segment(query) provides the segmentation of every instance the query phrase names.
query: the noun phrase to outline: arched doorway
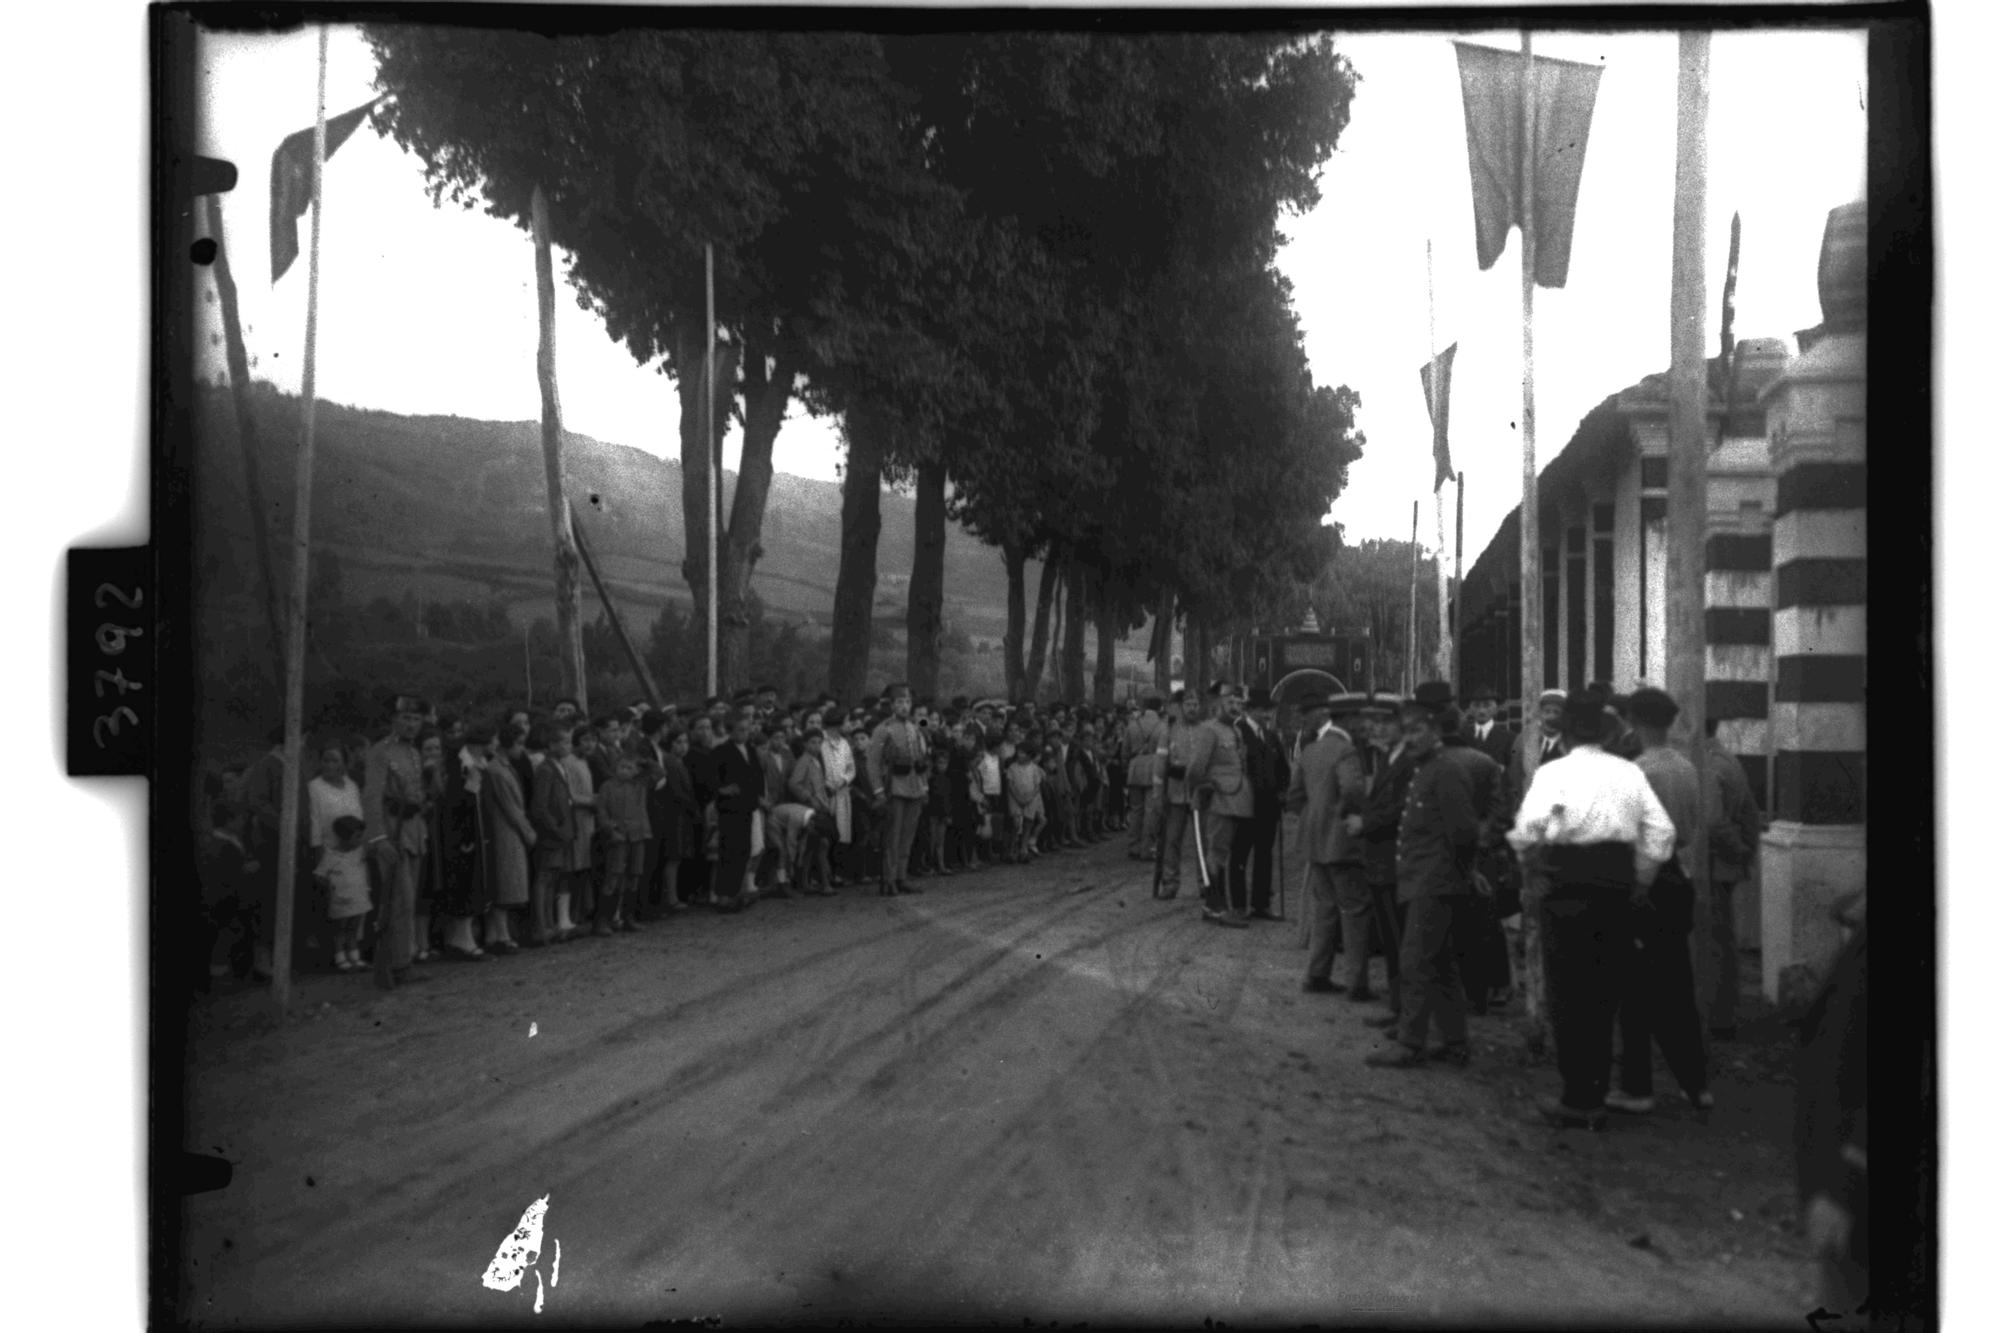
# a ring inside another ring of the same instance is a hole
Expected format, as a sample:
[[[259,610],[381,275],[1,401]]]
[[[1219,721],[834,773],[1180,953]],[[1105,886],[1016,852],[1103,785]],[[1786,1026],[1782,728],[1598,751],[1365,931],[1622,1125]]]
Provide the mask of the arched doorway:
[[[1299,668],[1282,677],[1271,687],[1276,712],[1275,724],[1289,754],[1297,728],[1295,704],[1297,699],[1310,692],[1320,692],[1330,696],[1347,692],[1347,688],[1335,675],[1317,668]]]

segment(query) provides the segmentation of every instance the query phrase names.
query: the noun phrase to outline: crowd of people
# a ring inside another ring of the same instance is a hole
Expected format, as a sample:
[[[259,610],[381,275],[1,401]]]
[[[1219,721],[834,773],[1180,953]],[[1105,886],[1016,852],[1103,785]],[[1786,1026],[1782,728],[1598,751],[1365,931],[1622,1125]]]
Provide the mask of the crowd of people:
[[[438,960],[478,962],[577,939],[629,933],[692,907],[739,913],[759,899],[829,895],[857,885],[887,896],[923,892],[919,882],[1091,846],[1126,826],[1127,707],[916,701],[907,686],[896,685],[850,709],[829,696],[782,705],[770,688],[671,709],[638,704],[588,719],[573,700],[558,701],[546,715],[522,708],[488,724],[441,714],[419,696],[394,698],[387,735],[375,740],[330,729],[307,738],[294,896],[300,966],[372,971],[385,987],[410,979],[412,965]],[[284,729],[276,727],[254,763],[214,777],[200,875],[207,978],[270,975],[284,788]]]

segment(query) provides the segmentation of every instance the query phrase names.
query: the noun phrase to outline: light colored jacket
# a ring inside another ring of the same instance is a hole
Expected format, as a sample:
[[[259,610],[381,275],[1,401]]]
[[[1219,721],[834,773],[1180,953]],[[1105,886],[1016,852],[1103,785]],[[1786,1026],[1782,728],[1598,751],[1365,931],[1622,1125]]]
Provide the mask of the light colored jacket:
[[[1247,819],[1254,816],[1254,795],[1246,778],[1243,765],[1240,736],[1232,725],[1211,717],[1194,729],[1194,754],[1188,768],[1187,783],[1191,792],[1210,785],[1215,791],[1208,809],[1216,815]]]
[[[1312,864],[1360,863],[1363,855],[1359,838],[1346,830],[1344,818],[1362,813],[1368,794],[1368,780],[1362,757],[1345,731],[1329,725],[1315,740],[1303,747],[1292,771],[1284,808],[1301,814],[1300,842]]]

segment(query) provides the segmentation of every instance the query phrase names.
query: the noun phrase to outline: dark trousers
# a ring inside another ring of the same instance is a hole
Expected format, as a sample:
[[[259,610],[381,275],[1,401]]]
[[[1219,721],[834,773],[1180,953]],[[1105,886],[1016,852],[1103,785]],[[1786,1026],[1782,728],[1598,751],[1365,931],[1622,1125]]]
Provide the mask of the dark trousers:
[[[918,825],[923,813],[924,797],[891,796],[888,800],[883,828],[882,881],[886,886],[897,887],[907,884],[910,861]]]
[[[1241,877],[1231,872],[1234,847],[1248,820],[1209,811],[1196,814],[1200,819],[1209,883],[1204,894],[1205,906],[1212,912],[1243,911],[1244,885]]]
[[[1384,954],[1386,965],[1386,995],[1392,1012],[1401,1013],[1401,948],[1403,916],[1396,899],[1396,884],[1391,881],[1370,881],[1367,886],[1372,908],[1372,923],[1375,940]],[[1365,960],[1368,955],[1364,947],[1360,956]]]
[[[1467,1041],[1467,996],[1459,971],[1457,939],[1471,899],[1471,895],[1422,895],[1407,902],[1401,953],[1401,1022],[1397,1035],[1406,1046],[1423,1048],[1430,1022],[1435,1020],[1441,1039],[1448,1046],[1464,1046]]]
[[[1475,896],[1468,900],[1461,918],[1462,928],[1457,943],[1459,965],[1473,1013],[1484,1013],[1491,992],[1509,987],[1511,970],[1507,944],[1493,899]]]
[[[1251,818],[1240,823],[1231,850],[1229,870],[1232,889],[1232,902],[1241,907],[1246,894],[1250,911],[1269,912],[1272,900],[1273,857],[1279,831],[1281,810],[1276,800],[1258,800]]]
[[[1620,1089],[1628,1095],[1644,1097],[1653,1092],[1652,1044],[1656,1041],[1671,1073],[1689,1095],[1708,1089],[1707,1062],[1689,947],[1694,888],[1677,867],[1670,864],[1662,869],[1649,895],[1651,905],[1631,912],[1633,942],[1620,999],[1619,1024],[1621,1042]]]
[[[1578,1111],[1599,1109],[1609,1088],[1614,1023],[1630,950],[1631,924],[1629,890],[1601,886],[1573,889],[1556,880],[1542,906],[1545,971],[1557,1063],[1563,1086],[1562,1103]]]
[[[751,811],[739,812],[724,812],[719,815],[718,857],[712,872],[711,888],[718,901],[729,901],[742,896],[744,877],[751,864]]]

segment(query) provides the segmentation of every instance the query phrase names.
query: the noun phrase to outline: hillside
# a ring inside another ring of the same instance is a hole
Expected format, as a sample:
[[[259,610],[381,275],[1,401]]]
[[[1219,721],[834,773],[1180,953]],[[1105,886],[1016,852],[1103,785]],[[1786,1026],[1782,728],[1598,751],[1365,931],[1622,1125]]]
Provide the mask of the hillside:
[[[322,403],[317,416],[313,549],[338,553],[347,598],[360,602],[413,590],[425,598],[500,596],[523,621],[551,612],[552,540],[546,515],[546,484],[537,422],[488,422],[455,417],[412,417]],[[679,570],[684,551],[680,463],[630,447],[570,433],[565,457],[568,486],[591,545],[633,628],[641,634],[663,603],[691,600]],[[839,557],[840,486],[781,473],[773,482],[753,585],[773,619],[829,624]],[[247,591],[255,569],[235,420],[227,389],[205,388],[197,469],[198,558],[204,587],[211,593]],[[954,526],[948,533],[945,573],[948,623],[979,640],[997,643],[1004,630],[1007,584],[1000,554]],[[291,522],[297,400],[264,389],[257,398],[261,461],[278,550]],[[914,545],[914,499],[886,492],[878,554],[878,621],[900,627]],[[586,616],[594,601],[586,582]]]

